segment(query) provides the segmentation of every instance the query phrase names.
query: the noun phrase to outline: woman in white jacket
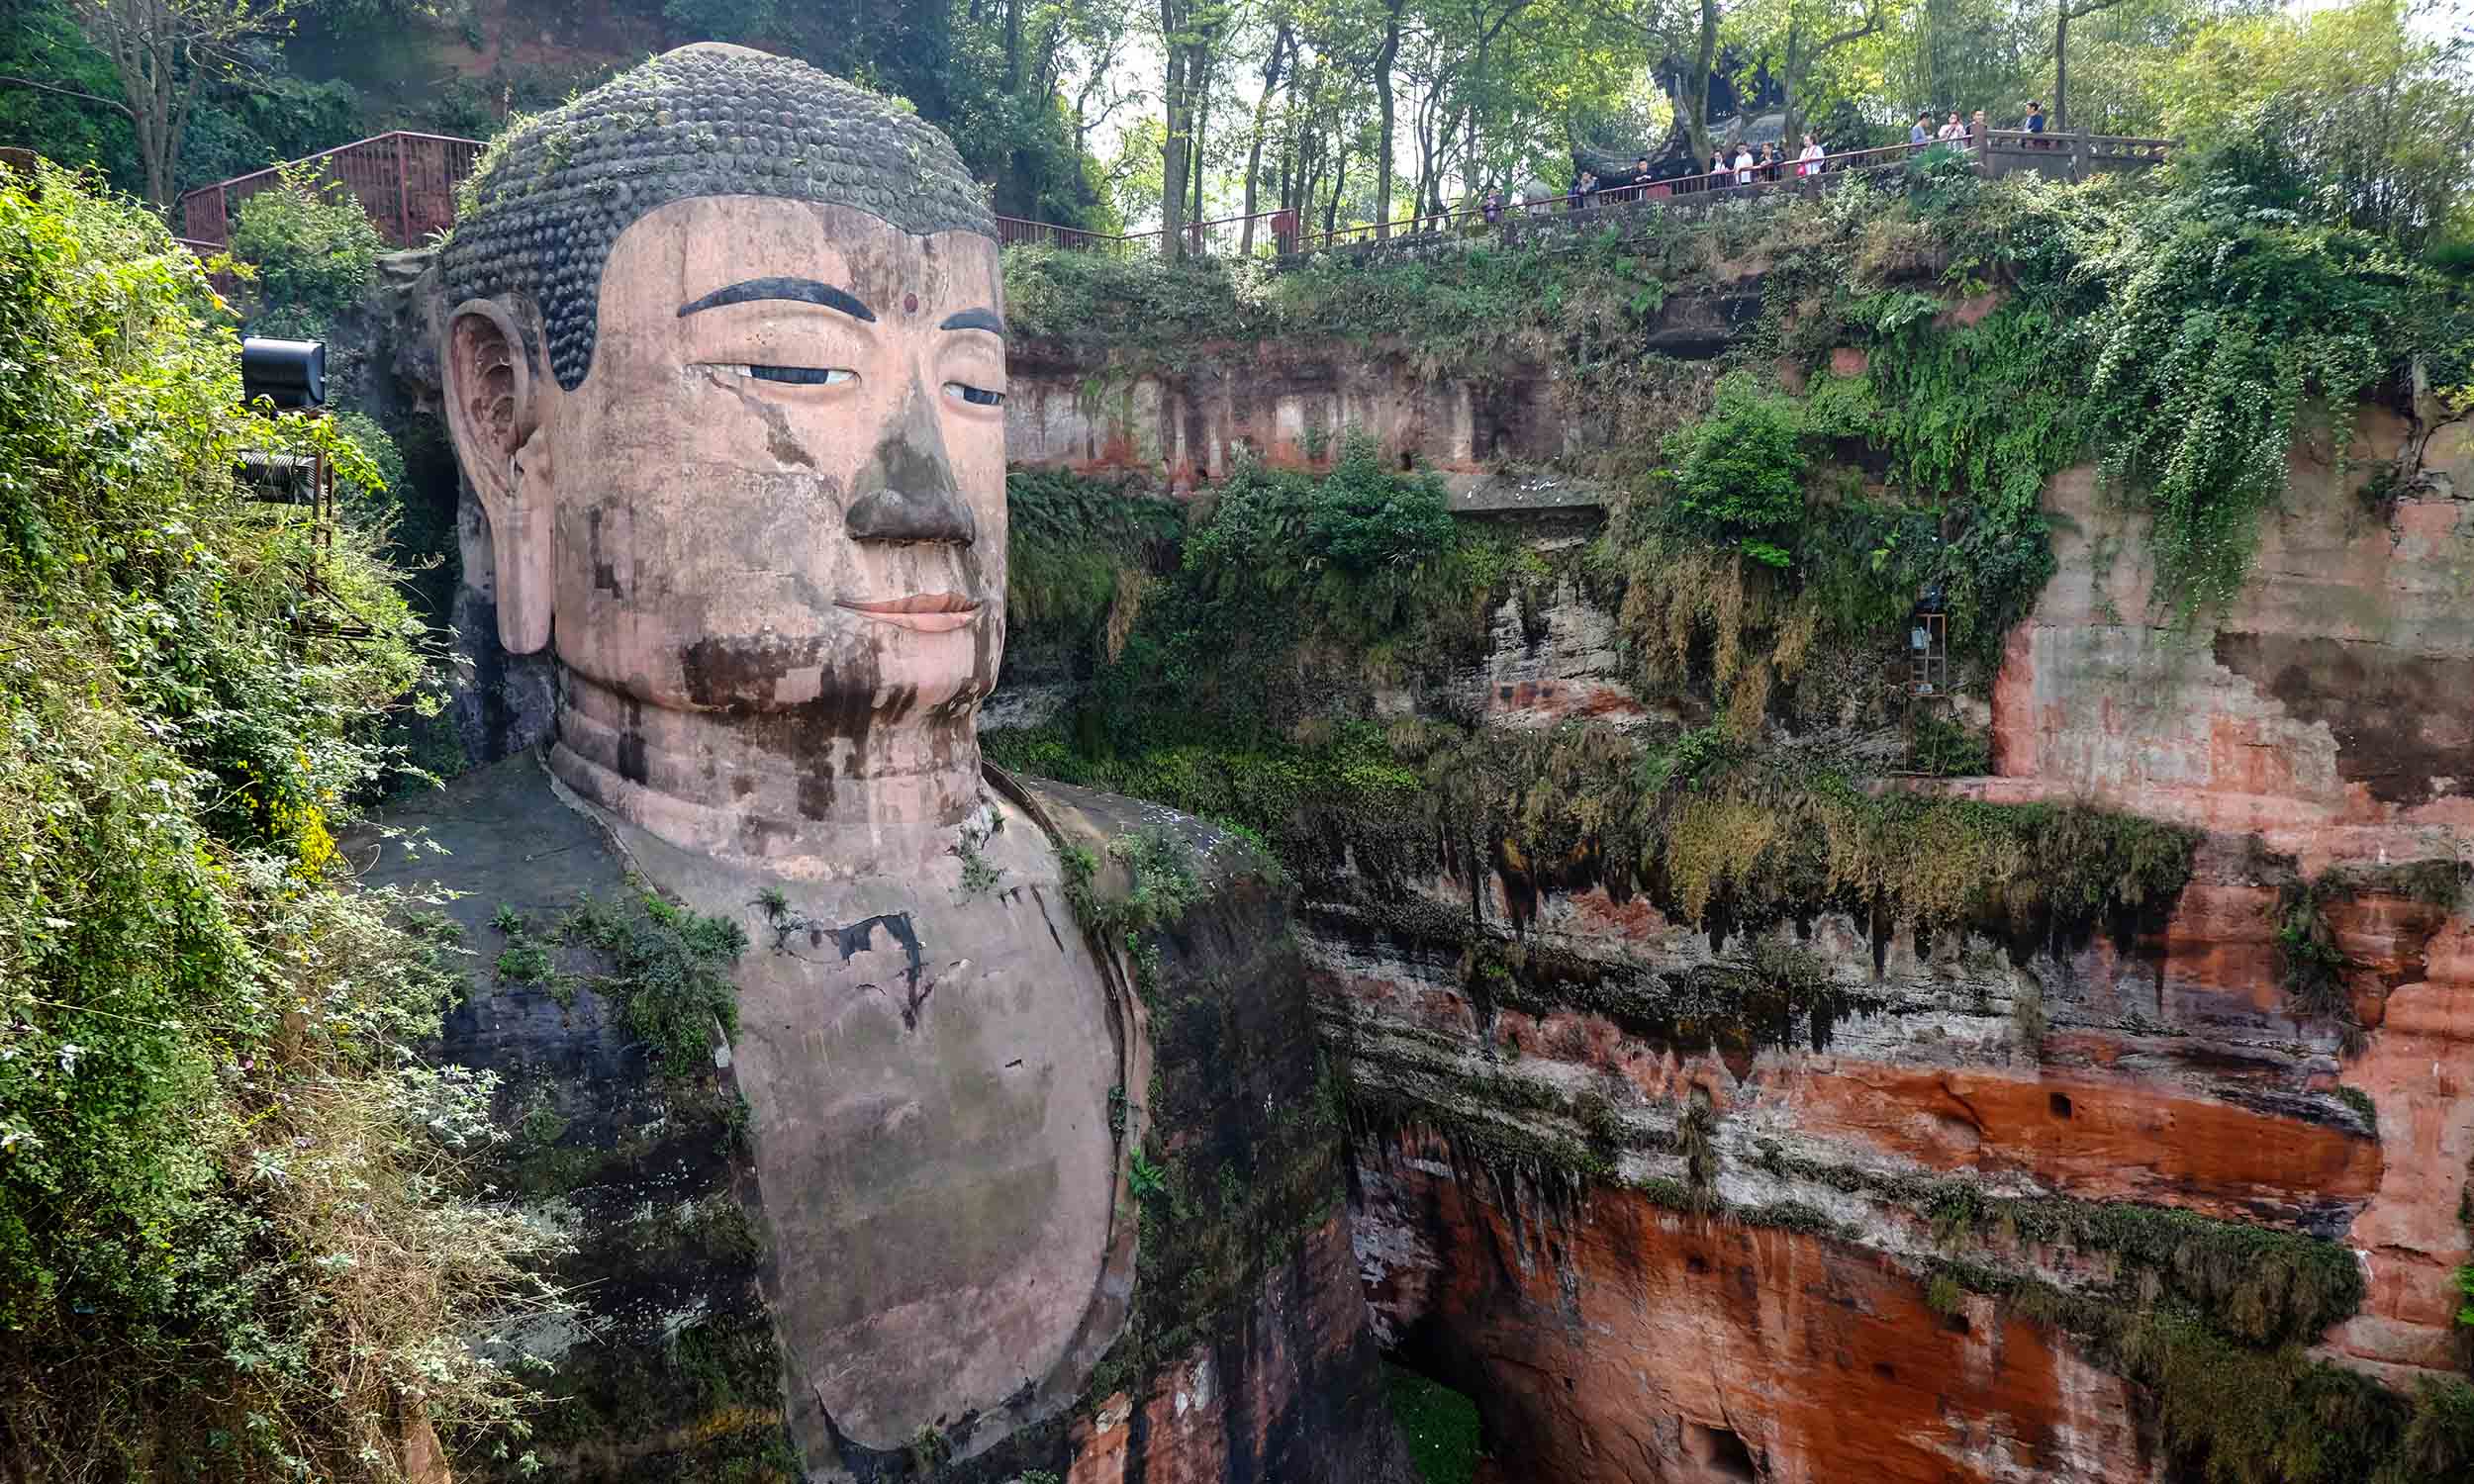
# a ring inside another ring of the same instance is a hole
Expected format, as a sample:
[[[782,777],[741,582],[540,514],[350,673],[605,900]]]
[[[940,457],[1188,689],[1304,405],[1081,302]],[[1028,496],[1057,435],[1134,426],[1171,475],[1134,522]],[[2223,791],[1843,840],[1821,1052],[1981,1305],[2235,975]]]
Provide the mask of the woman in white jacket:
[[[1740,141],[1734,161],[1738,185],[1748,185],[1754,182],[1755,174],[1755,159],[1749,143]]]
[[[1813,134],[1807,133],[1804,137],[1804,145],[1798,157],[1800,162],[1797,173],[1801,177],[1810,177],[1818,175],[1822,168],[1820,162],[1825,156],[1825,151]]]

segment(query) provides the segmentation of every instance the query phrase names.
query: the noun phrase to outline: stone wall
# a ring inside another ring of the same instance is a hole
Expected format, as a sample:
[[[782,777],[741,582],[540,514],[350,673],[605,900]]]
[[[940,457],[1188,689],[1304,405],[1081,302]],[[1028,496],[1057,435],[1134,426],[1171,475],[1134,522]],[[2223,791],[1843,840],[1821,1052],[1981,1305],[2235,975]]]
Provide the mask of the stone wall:
[[[1542,362],[1516,360],[1473,370],[1421,366],[1410,349],[1397,343],[1270,342],[1185,346],[1170,356],[1130,368],[1052,344],[1017,344],[1009,354],[1007,408],[1008,459],[1026,464],[1157,470],[1172,487],[1188,488],[1224,470],[1243,452],[1285,466],[1319,464],[1350,430],[1374,437],[1388,457],[1407,456],[1426,468],[1466,473],[1549,460],[1619,432],[1637,421],[1637,411],[1619,407],[1576,409],[1563,405]],[[1763,272],[1756,265],[1728,265],[1663,303],[1641,348],[1680,360],[1707,360],[1728,349],[1760,313]]]

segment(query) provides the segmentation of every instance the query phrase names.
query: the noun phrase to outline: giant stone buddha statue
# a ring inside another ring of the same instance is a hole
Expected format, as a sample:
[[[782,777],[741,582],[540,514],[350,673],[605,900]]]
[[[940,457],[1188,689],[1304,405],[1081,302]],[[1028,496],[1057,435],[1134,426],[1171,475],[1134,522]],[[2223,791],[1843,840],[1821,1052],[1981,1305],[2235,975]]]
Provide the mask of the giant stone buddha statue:
[[[812,1476],[844,1477],[935,1431],[959,1458],[1072,1402],[1126,1319],[1134,1250],[1126,1101],[1146,1073],[1139,1010],[1074,923],[1036,799],[984,775],[974,724],[1005,639],[1005,334],[994,219],[948,140],[898,104],[791,61],[742,48],[701,45],[659,57],[518,131],[491,158],[443,258],[442,393],[457,457],[488,518],[504,648],[554,653],[560,689],[551,773],[618,835],[632,863],[672,897],[748,925],[732,1069],[748,1105],[770,1253],[765,1291],[783,1353],[790,1431]]]

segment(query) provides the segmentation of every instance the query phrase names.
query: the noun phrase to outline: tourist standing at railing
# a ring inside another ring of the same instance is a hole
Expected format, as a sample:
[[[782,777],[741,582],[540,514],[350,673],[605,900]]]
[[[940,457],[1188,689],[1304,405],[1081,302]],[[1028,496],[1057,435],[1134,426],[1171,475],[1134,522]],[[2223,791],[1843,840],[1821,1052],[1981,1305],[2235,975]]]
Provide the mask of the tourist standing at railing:
[[[1734,163],[1737,185],[1750,185],[1755,181],[1756,159],[1749,143],[1740,141]]]
[[[1967,132],[1967,140],[1970,145],[1980,147],[1986,139],[1988,129],[1986,111],[1978,110],[1973,113]]]
[[[2046,131],[2046,118],[2040,101],[2032,99],[2023,127],[2031,137],[2030,143],[2032,147],[2046,148],[2046,142],[2043,138]]]
[[[1728,169],[1722,145],[1713,149],[1710,176],[1710,183],[1713,188],[1725,183]]]
[[[1490,228],[1499,227],[1503,219],[1505,202],[1502,190],[1498,187],[1489,190],[1482,200],[1480,209],[1483,222]]]
[[[1804,137],[1804,145],[1799,157],[1798,175],[1807,178],[1819,175],[1826,152],[1814,134],[1808,132]]]
[[[1584,201],[1586,172],[1575,173],[1567,191],[1567,212],[1577,213],[1582,210]]]
[[[1918,146],[1928,145],[1932,141],[1931,115],[1929,111],[1921,111],[1910,131],[1909,139],[1911,145]]]
[[[1938,133],[1937,139],[1942,142],[1952,142],[1963,141],[1965,134],[1965,126],[1958,112],[1952,111],[1948,115],[1948,120]]]

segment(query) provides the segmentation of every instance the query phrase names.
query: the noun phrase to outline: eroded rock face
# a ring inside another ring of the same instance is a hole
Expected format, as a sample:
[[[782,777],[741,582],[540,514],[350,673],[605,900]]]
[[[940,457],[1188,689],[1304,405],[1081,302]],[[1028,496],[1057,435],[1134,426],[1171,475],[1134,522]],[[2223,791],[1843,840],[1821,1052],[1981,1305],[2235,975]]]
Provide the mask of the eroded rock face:
[[[1362,1146],[1360,1250],[1375,1308],[1390,1342],[1482,1400],[1500,1476],[1596,1484],[1612,1481],[1943,1484],[1953,1479],[2131,1481],[2157,1477],[2141,1452],[2125,1385],[2032,1324],[1975,1299],[1940,1314],[1899,1264],[1842,1241],[1676,1214],[1633,1192],[1599,1189],[1578,1196],[1496,1179],[1430,1136]]]
[[[2028,621],[2012,633],[1994,696],[1997,797],[2092,795],[2143,813],[2223,831],[2259,831],[2273,849],[2301,856],[2307,868],[2331,859],[2411,859],[2449,855],[2474,824],[2474,455],[2463,419],[2431,429],[2378,408],[2360,412],[2345,466],[2324,442],[2297,448],[2284,505],[2264,519],[2252,576],[2233,609],[2199,638],[2170,631],[2156,609],[2142,524],[2108,505],[2087,468],[2065,472],[2047,487],[2059,570]],[[2367,463],[2404,458],[2385,502],[2366,496]]]
[[[1006,411],[1007,448],[1016,462],[1081,469],[1133,468],[1162,471],[1164,482],[1189,488],[1246,454],[1289,468],[1320,464],[1351,434],[1371,437],[1388,458],[1404,454],[1437,471],[1478,472],[1510,462],[1541,462],[1622,433],[1636,415],[1622,406],[1577,408],[1560,399],[1542,365],[1519,362],[1489,366],[1480,377],[1426,376],[1392,346],[1259,343],[1184,347],[1180,367],[1118,379],[1106,374],[1105,359],[1045,343],[1016,347]],[[1710,284],[1669,296],[1653,317],[1641,346],[1646,352],[1687,360],[1709,360],[1736,346],[1760,317],[1763,274],[1741,265],[1719,269]]]
[[[1358,1253],[1384,1343],[1477,1398],[1504,1477],[1627,1480],[2153,1479],[2164,1467],[2139,1395],[2100,1344],[1934,1276],[1970,1263],[2050,1292],[2122,1304],[2128,1250],[2086,1240],[2112,1224],[2202,1219],[2236,1245],[2264,1232],[2360,1273],[2353,1317],[2301,1338],[2393,1385],[2463,1372],[2452,1271],[2469,1256],[2459,1206],[2474,1146],[2474,908],[2457,863],[2474,862],[2474,509],[2463,432],[2365,412],[2354,457],[2408,457],[2393,503],[2373,505],[2325,450],[2305,449],[2242,603],[2194,641],[2150,608],[2140,536],[2077,470],[2054,482],[2060,572],[2011,645],[1992,702],[1998,777],[1927,787],[2000,802],[2091,800],[2205,831],[2179,898],[2144,921],[2020,944],[1865,922],[1834,909],[1747,934],[1674,920],[1644,892],[1566,888],[1442,853],[1408,889],[1336,877],[1306,911],[1320,1015],[1358,1092]],[[1466,714],[1506,729],[1589,714],[1585,702],[1543,715],[1547,681],[1587,696],[1604,618],[1565,594],[1538,614],[1503,614]],[[2341,880],[2320,905],[2363,1038],[2294,1007],[2278,918],[2298,882]],[[1756,964],[1792,962],[1812,981],[1779,1005],[1741,992]]]

